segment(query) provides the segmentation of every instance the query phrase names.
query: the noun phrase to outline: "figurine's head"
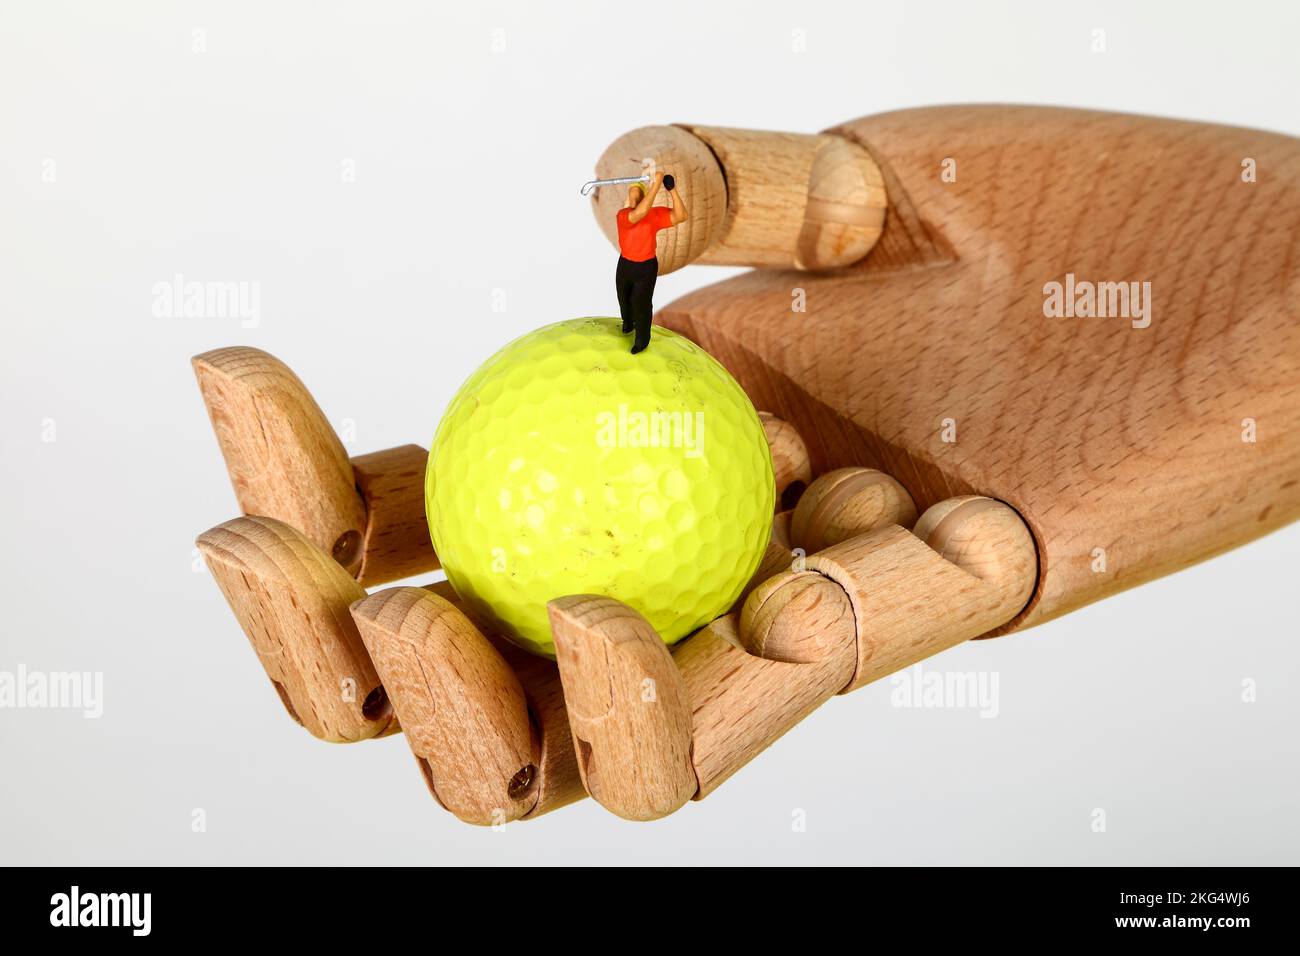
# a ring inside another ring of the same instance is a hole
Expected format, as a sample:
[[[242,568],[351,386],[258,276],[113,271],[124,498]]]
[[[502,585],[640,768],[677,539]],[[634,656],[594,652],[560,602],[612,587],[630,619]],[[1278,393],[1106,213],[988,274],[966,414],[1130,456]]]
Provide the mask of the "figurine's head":
[[[629,186],[626,202],[625,200],[625,208],[632,208],[638,205],[646,194],[645,186],[641,183],[634,183]]]

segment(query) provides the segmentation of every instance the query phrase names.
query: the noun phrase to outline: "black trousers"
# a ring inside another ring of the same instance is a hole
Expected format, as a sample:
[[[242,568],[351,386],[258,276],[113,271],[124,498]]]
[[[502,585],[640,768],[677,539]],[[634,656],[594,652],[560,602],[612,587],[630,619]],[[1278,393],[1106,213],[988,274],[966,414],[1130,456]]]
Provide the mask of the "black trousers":
[[[620,256],[616,268],[616,289],[624,332],[635,329],[634,346],[644,347],[649,343],[652,315],[652,299],[657,277],[658,262],[656,257],[638,263]]]

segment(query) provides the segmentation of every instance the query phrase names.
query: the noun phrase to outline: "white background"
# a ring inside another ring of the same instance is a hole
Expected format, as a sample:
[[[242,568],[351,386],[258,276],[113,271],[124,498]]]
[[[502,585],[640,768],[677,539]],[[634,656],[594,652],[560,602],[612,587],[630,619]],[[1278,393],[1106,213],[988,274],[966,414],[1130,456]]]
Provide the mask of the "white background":
[[[888,681],[829,703],[710,797],[655,825],[623,823],[590,801],[499,832],[464,826],[433,804],[401,737],[343,747],[318,743],[289,721],[193,546],[194,535],[237,511],[187,360],[195,352],[241,342],[273,352],[299,372],[336,426],[355,425],[351,454],[428,439],[458,383],[499,344],[548,321],[613,310],[613,254],[576,191],[606,143],[630,127],[674,121],[811,132],[868,112],[961,100],[1082,105],[1300,132],[1297,4],[738,4],[70,3],[6,1],[0,14],[0,517],[2,521],[0,669],[103,671],[104,717],[54,710],[0,710],[0,863],[660,863],[1299,863],[1300,647],[1295,608],[1300,526],[1022,635],[960,647],[929,663],[936,669],[997,671],[1001,713],[892,708]],[[175,276],[261,283],[261,321],[155,318],[152,287]],[[657,305],[732,272],[695,266],[660,281]],[[1242,702],[1244,679],[1258,682],[1258,702]],[[207,832],[191,832],[193,809],[206,811]],[[505,290],[506,312],[491,311],[493,289]],[[807,52],[792,52],[793,30],[805,31]],[[1092,832],[1095,808],[1106,811],[1106,832]],[[1091,52],[1096,28],[1105,29],[1106,52]]]

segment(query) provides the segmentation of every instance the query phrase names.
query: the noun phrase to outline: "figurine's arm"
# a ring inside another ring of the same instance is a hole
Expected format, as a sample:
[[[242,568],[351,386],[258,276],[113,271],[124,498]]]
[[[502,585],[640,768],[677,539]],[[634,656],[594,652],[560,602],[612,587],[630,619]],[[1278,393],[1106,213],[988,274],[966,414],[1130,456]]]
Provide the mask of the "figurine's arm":
[[[656,171],[648,189],[644,191],[643,199],[633,208],[629,215],[629,221],[633,224],[640,222],[649,212],[652,207],[663,180],[663,174]]]
[[[679,189],[678,190],[674,184],[674,188],[668,190],[668,194],[671,212],[671,224],[675,226],[685,222],[689,219],[689,212]]]

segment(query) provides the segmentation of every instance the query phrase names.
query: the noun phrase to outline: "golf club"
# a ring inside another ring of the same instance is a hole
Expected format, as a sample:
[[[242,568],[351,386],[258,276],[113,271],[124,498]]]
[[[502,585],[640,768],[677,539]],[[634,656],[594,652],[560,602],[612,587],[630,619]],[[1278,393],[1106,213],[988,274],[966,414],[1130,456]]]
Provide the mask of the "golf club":
[[[590,181],[581,186],[580,195],[587,196],[593,190],[603,186],[636,183],[649,183],[652,177],[647,174],[636,177],[624,177]],[[665,186],[669,178],[665,177]]]

